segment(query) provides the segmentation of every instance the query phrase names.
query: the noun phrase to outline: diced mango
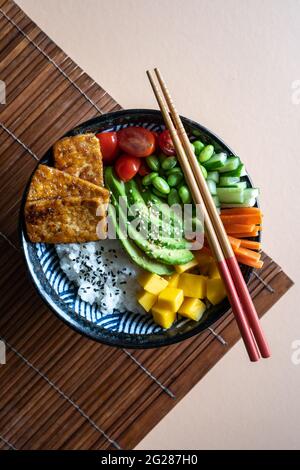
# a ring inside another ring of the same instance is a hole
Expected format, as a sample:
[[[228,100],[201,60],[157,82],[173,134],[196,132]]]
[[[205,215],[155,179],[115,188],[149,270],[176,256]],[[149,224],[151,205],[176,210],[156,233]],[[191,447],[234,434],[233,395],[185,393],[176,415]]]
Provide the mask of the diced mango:
[[[206,307],[205,303],[198,299],[194,298],[185,298],[184,301],[178,311],[178,313],[185,317],[189,318],[195,321],[199,321],[206,309]]]
[[[182,289],[185,297],[191,297],[201,299],[205,298],[206,294],[206,283],[207,279],[205,276],[201,275],[187,273],[183,273],[180,277],[178,284],[178,289]]]
[[[164,289],[168,286],[168,281],[156,274],[153,274],[145,271],[145,272],[140,275],[138,279],[139,284],[148,292],[154,295],[157,295]]]
[[[138,294],[137,299],[139,303],[144,309],[147,312],[149,312],[157,300],[157,296],[146,291],[142,291],[142,292]]]
[[[189,270],[197,266],[198,266],[198,262],[196,258],[193,259],[193,260],[185,264],[181,265],[176,265],[175,268],[176,272],[180,274]]]
[[[172,312],[177,312],[182,303],[184,299],[183,290],[181,289],[176,288],[172,287],[168,287],[162,291],[158,296],[157,304],[156,305],[160,308],[162,308],[168,310]]]
[[[203,252],[200,250],[194,252],[194,255],[197,260],[199,266],[205,266],[212,262],[213,262],[213,258],[209,255],[208,254]]]
[[[169,276],[165,276],[165,278],[168,282],[168,286],[171,287],[177,287],[180,275],[177,273],[175,273]]]
[[[210,279],[213,279],[220,278],[220,274],[216,263],[214,262],[209,264],[208,273]]]
[[[206,296],[209,301],[214,305],[216,305],[222,301],[226,296],[226,292],[222,279],[218,278],[214,279],[208,279],[207,282],[207,291]]]
[[[154,321],[159,325],[164,328],[170,328],[176,319],[176,312],[172,312],[169,310],[159,307],[157,304],[151,309]]]

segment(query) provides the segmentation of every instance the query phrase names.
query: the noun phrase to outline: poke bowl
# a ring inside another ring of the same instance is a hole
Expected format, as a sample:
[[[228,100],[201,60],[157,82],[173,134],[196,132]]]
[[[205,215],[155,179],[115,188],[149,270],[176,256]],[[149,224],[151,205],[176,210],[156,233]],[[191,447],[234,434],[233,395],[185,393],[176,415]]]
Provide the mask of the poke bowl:
[[[138,303],[142,290],[147,296],[149,291],[144,291],[145,284],[149,281],[150,269],[142,263],[136,264],[134,256],[131,252],[126,250],[119,239],[114,240],[100,239],[96,241],[83,241],[71,243],[58,242],[50,243],[37,240],[28,235],[28,227],[35,223],[32,211],[29,218],[26,206],[35,176],[41,166],[53,168],[56,163],[51,146],[41,160],[31,176],[23,196],[20,214],[20,238],[29,275],[38,293],[55,315],[76,331],[94,340],[111,346],[129,348],[154,348],[168,345],[184,340],[209,328],[229,310],[229,303],[225,295],[216,305],[204,299],[205,307],[198,321],[177,312],[170,325],[159,324],[150,312],[142,308],[144,302]],[[161,113],[155,110],[141,109],[132,109],[105,114],[83,123],[66,133],[62,138],[86,135],[118,132],[127,128],[143,128],[156,135],[161,135],[165,128]],[[183,124],[192,143],[199,142],[205,147],[213,146],[212,158],[219,155],[235,156],[234,151],[212,132],[200,124],[186,118],[182,117]],[[237,179],[246,188],[251,190],[254,186],[245,170]],[[244,278],[248,282],[254,267],[242,264],[241,267]],[[167,285],[172,275],[168,268],[155,276],[165,279]],[[249,232],[247,239],[259,242],[260,232],[253,232],[253,237]],[[136,177],[141,180],[154,170],[150,169]],[[152,254],[148,251],[152,263],[160,265],[161,258],[151,259]],[[43,224],[46,217],[51,217],[52,209],[48,209],[47,214],[43,213]],[[36,210],[38,198],[29,202]],[[138,279],[146,275],[147,280],[139,284]],[[182,275],[180,266],[178,271],[174,271],[178,278]],[[232,171],[227,171],[222,175],[231,177]],[[257,207],[256,192],[255,199],[250,205]],[[161,193],[161,200],[167,203],[167,198]],[[47,206],[49,200],[49,193],[44,200]],[[86,213],[82,211],[82,220],[86,217]],[[207,272],[203,274],[196,272],[206,278]],[[232,184],[237,190],[239,185]],[[231,204],[235,208],[239,203]],[[200,151],[195,144],[195,151]],[[156,197],[160,194],[156,189]],[[225,203],[224,207],[231,206]],[[60,200],[55,202],[61,204]]]

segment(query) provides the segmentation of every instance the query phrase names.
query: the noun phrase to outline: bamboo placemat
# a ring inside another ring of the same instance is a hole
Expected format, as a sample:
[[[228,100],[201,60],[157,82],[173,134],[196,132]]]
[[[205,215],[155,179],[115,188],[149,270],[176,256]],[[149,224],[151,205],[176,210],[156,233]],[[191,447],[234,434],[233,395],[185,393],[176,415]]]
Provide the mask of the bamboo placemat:
[[[36,163],[53,142],[72,127],[99,114],[117,110],[121,107],[37,27],[12,0],[0,0],[1,67],[0,78],[6,83],[7,105],[0,105],[1,166],[0,175],[0,287],[0,339],[5,340],[7,352],[6,365],[0,365],[0,449],[132,449],[189,391],[240,338],[233,316],[230,311],[210,329],[182,343],[158,350],[146,350],[132,351],[113,348],[98,344],[75,333],[55,317],[41,301],[27,277],[17,235],[18,215],[21,196],[25,185]],[[250,284],[251,294],[261,316],[292,286],[292,281],[271,258],[264,254],[264,269],[253,275]]]

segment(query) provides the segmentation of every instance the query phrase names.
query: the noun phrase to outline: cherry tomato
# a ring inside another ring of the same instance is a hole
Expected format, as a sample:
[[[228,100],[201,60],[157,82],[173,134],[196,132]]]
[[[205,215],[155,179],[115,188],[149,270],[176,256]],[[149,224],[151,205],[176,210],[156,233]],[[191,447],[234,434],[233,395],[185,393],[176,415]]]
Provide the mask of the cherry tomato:
[[[122,181],[126,182],[132,179],[137,173],[139,169],[141,164],[141,160],[140,159],[130,155],[126,154],[122,154],[117,160],[115,163],[115,170],[117,174]]]
[[[175,155],[175,151],[174,147],[169,130],[165,129],[159,136],[159,144],[161,151],[167,155]]]
[[[128,128],[121,129],[118,133],[118,140],[120,148],[127,154],[137,157],[144,157],[148,156],[153,153],[155,146],[155,139],[153,134],[148,130],[142,127],[126,127]]]
[[[109,164],[115,159],[118,153],[118,146],[117,133],[115,132],[103,132],[95,135],[99,139],[101,151],[103,158],[104,163]]]
[[[159,147],[159,133],[155,131],[152,131],[153,137],[154,135],[155,143],[155,152]]]
[[[144,176],[150,173],[150,170],[147,164],[142,160],[141,163],[138,173],[140,176]]]

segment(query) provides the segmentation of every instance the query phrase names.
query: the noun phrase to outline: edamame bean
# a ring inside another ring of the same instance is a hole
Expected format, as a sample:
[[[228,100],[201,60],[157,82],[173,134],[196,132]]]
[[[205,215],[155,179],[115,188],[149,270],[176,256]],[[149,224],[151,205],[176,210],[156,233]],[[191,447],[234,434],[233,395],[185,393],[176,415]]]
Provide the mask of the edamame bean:
[[[195,129],[192,131],[192,134],[196,137],[200,137],[201,136],[201,132],[199,130]]]
[[[168,176],[174,174],[180,174],[183,178],[183,173],[181,169],[182,168],[176,167],[175,168],[171,168],[173,169],[167,171],[167,174]]]
[[[198,156],[199,156],[201,152],[205,147],[205,145],[199,140],[197,140],[192,143],[192,144],[194,148],[195,155]]]
[[[190,204],[192,201],[191,195],[189,190],[187,186],[183,185],[178,189],[178,193],[181,200],[183,204]]]
[[[146,160],[147,164],[150,169],[154,171],[158,171],[160,167],[160,163],[158,157],[155,155],[151,155],[146,158]]]
[[[163,194],[169,194],[170,190],[170,188],[168,184],[162,177],[158,176],[157,176],[153,179],[152,184],[156,190]]]
[[[144,176],[142,180],[142,185],[144,186],[148,186],[152,183],[153,179],[157,177],[158,175],[158,173],[156,172],[152,172],[149,174]]]
[[[182,180],[183,178],[182,174],[178,173],[175,173],[168,176],[167,181],[170,187],[174,187],[178,185]]]
[[[168,196],[168,204],[171,206],[176,204],[180,204],[181,202],[179,197],[178,194],[177,190],[174,188],[172,188]]]
[[[205,167],[201,165],[200,164],[200,168],[205,179],[207,179],[207,171]]]
[[[210,159],[212,156],[214,152],[214,146],[212,145],[206,145],[200,153],[199,156],[199,160],[201,163],[206,161]]]
[[[154,194],[159,197],[162,198],[166,199],[168,196],[169,195],[163,194],[155,188],[153,186],[152,189],[153,194]]]
[[[172,169],[176,166],[177,162],[177,161],[176,157],[168,157],[162,162],[161,166],[163,170],[168,170]]]

